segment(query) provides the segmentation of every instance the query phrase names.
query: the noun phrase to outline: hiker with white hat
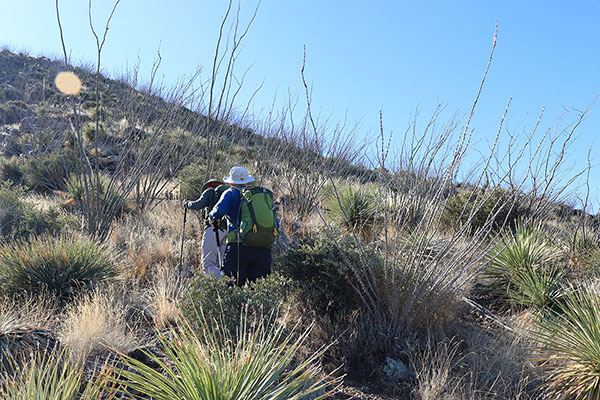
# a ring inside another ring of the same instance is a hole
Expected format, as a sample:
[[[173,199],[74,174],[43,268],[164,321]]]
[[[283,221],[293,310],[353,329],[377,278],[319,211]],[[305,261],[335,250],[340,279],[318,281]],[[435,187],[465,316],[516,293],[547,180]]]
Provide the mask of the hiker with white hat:
[[[228,176],[222,179],[231,186],[221,196],[218,202],[213,208],[208,217],[212,225],[219,224],[223,217],[227,217],[228,227],[227,244],[224,259],[224,274],[235,279],[235,283],[239,286],[243,286],[247,281],[252,282],[260,278],[266,277],[271,271],[271,246],[278,235],[277,230],[277,219],[275,213],[273,201],[273,195],[270,190],[256,186],[248,186],[255,180],[244,167],[233,166]]]
[[[225,240],[227,233],[227,226],[223,223],[213,229],[208,218],[208,214],[216,204],[220,198],[223,192],[227,190],[229,186],[220,180],[214,179],[210,179],[201,187],[202,194],[196,201],[184,200],[183,205],[186,209],[197,210],[202,210],[202,217],[205,223],[202,239],[202,265],[204,273],[219,278],[223,277],[222,268],[222,259],[225,249]]]

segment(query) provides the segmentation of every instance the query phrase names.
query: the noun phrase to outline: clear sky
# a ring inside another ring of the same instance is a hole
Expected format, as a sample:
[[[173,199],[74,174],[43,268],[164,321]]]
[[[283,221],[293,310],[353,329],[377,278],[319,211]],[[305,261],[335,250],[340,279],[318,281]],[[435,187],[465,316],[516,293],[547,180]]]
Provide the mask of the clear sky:
[[[562,117],[564,127],[576,117],[564,110],[585,109],[600,93],[600,1],[443,1],[263,0],[256,19],[247,37],[238,63],[241,70],[252,65],[240,101],[245,103],[255,87],[264,84],[254,103],[255,113],[270,106],[275,93],[302,92],[300,72],[303,44],[307,50],[306,77],[314,86],[313,99],[314,107],[337,118],[347,115],[351,124],[358,120],[365,135],[374,135],[378,129],[379,110],[383,109],[386,129],[394,131],[396,140],[403,134],[411,114],[418,105],[422,115],[428,115],[441,100],[446,104],[445,118],[455,113],[464,118],[473,101],[489,56],[495,23],[499,24],[499,35],[493,62],[472,126],[482,152],[495,133],[508,100],[512,96],[512,106],[505,126],[513,132],[522,132],[532,128],[542,107],[546,109],[542,127],[553,125]],[[116,77],[140,57],[143,70],[148,71],[160,41],[163,60],[161,69],[167,80],[191,73],[201,64],[207,70],[210,66],[220,19],[226,8],[226,0],[121,0],[108,33],[103,65],[103,70]],[[59,57],[61,52],[53,0],[0,0],[0,43],[13,49]],[[66,43],[74,63],[94,60],[94,42],[88,26],[87,0],[59,0]],[[579,137],[569,160],[577,167],[584,166],[587,149],[593,145],[594,164],[600,164],[598,133],[600,118],[599,104],[579,128]],[[113,2],[108,0],[96,0],[92,6],[96,28],[100,31]],[[593,201],[598,204],[600,176],[597,166],[591,176]],[[247,20],[256,3],[242,0],[242,20]]]

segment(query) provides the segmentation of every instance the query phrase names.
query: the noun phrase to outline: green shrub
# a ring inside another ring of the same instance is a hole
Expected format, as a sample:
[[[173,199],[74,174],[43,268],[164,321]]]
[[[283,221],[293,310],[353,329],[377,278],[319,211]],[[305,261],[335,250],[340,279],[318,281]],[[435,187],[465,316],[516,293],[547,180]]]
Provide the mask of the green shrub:
[[[537,321],[538,330],[534,332],[534,336],[540,344],[544,368],[548,374],[546,381],[546,390],[549,398],[573,399],[579,400],[600,398],[600,297],[597,288],[589,287],[574,288],[566,295],[556,311],[546,314]]]
[[[125,368],[116,372],[115,377],[120,375],[127,392],[137,398],[151,398],[157,400],[173,400],[227,399],[246,400],[264,399],[275,400],[293,399],[300,400],[325,398],[326,389],[334,387],[337,381],[319,381],[320,368],[318,360],[323,353],[323,349],[312,354],[300,363],[296,358],[301,348],[306,344],[310,330],[286,333],[282,327],[260,323],[254,328],[249,327],[249,322],[243,319],[238,330],[247,333],[240,337],[231,337],[229,327],[220,325],[215,328],[209,325],[207,319],[200,318],[201,328],[199,334],[184,322],[178,330],[158,334],[165,353],[164,357],[146,353],[157,368],[152,367],[130,357],[124,357]]]
[[[354,189],[350,186],[337,191],[338,197],[334,193],[327,202],[327,206],[334,221],[347,232],[355,232],[365,240],[371,239],[378,220],[378,202],[376,193],[362,188]]]
[[[0,185],[0,238],[5,240],[12,239],[27,239],[30,237],[45,234],[55,234],[67,228],[76,226],[77,222],[74,217],[63,214],[55,208],[51,208],[41,211],[31,204],[25,202],[21,199],[24,193],[24,189],[20,187],[10,187],[9,182],[5,182]]]
[[[0,245],[0,287],[5,294],[18,294],[22,293],[33,294],[44,291],[54,296],[59,302],[64,303],[77,294],[91,289],[101,282],[116,276],[116,269],[107,249],[98,245],[89,239],[63,236],[58,238],[34,239],[27,242]]]
[[[343,258],[355,263],[359,262],[358,250],[347,240],[339,247],[325,238],[318,237],[305,239],[298,243],[293,244],[291,248],[276,261],[274,268],[285,277],[291,279],[299,291],[298,299],[308,308],[314,310],[320,315],[327,314],[334,317],[346,315],[352,310],[358,308],[360,304],[355,290],[352,286],[351,274]],[[340,248],[346,249],[343,254]]]
[[[205,182],[206,170],[206,165],[199,163],[197,164],[191,164],[182,169],[179,174],[180,188],[180,197],[183,199],[198,199],[202,193],[201,189]]]
[[[28,105],[22,101],[18,100],[12,100],[0,105],[0,124],[13,124],[18,123],[26,116],[31,112]]]
[[[11,158],[11,159],[4,161],[0,167],[0,182],[12,181],[12,184],[18,185],[22,184],[24,180],[24,176],[21,165],[17,158]]]
[[[467,224],[470,233],[474,233],[484,228],[496,230],[506,226],[514,229],[519,219],[525,214],[525,210],[521,209],[519,202],[515,200],[514,195],[503,189],[496,188],[485,191],[479,189],[464,191],[452,196],[448,201],[441,220],[442,228],[450,230],[459,228]]]
[[[562,294],[561,284],[567,274],[560,264],[560,253],[552,244],[550,240],[541,230],[539,226],[530,225],[521,228],[513,238],[510,232],[505,231],[497,249],[490,254],[490,262],[485,271],[485,276],[490,279],[490,287],[495,294],[503,298],[510,303],[540,309],[554,306]]]
[[[83,126],[82,131],[84,137],[87,141],[91,142],[95,141],[96,133],[96,122],[88,122]],[[106,137],[106,133],[104,125],[102,123],[98,123],[98,140],[102,140]]]
[[[233,335],[239,327],[241,315],[247,314],[248,318],[256,320],[263,318],[273,320],[277,317],[284,295],[289,287],[289,282],[277,274],[272,274],[266,278],[259,280],[248,286],[242,287],[232,286],[227,279],[218,279],[203,274],[196,277],[191,283],[182,305],[182,310],[185,317],[193,322],[200,323],[198,312],[202,313],[202,318],[212,324],[220,324]]]
[[[3,151],[3,155],[8,158],[21,155],[23,151],[22,148],[21,143],[20,143],[18,138],[11,135],[8,139]]]
[[[35,190],[45,192],[51,192],[57,190],[65,190],[67,181],[71,173],[75,173],[79,170],[78,166],[74,159],[67,154],[60,152],[53,152],[53,153],[39,157],[29,159],[25,167],[28,186]]]

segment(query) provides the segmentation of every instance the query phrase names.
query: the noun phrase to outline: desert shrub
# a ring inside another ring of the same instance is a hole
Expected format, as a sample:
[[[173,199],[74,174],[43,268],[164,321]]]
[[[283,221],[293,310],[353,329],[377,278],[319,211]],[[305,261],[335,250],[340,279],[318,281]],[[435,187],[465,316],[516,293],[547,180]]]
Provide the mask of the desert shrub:
[[[565,241],[565,255],[568,259],[570,265],[584,275],[597,274],[600,269],[600,241],[597,233],[593,232],[577,232],[568,236]]]
[[[101,282],[116,276],[115,266],[107,249],[86,238],[62,236],[58,238],[37,238],[27,242],[0,245],[0,287],[4,293],[10,294],[29,293],[33,294],[45,291],[63,304],[74,296],[94,287]]]
[[[10,187],[9,182],[0,183],[0,235],[4,240],[13,239],[21,239],[25,240],[30,237],[45,234],[55,234],[68,228],[76,226],[77,222],[74,217],[63,214],[55,208],[51,208],[41,211],[31,204],[21,200],[24,193],[24,189],[20,187]]]
[[[22,184],[24,180],[24,176],[21,164],[17,158],[12,158],[5,161],[0,165],[0,182],[11,181],[13,185],[18,185]]]
[[[534,332],[534,336],[541,346],[540,350],[544,361],[543,366],[548,375],[546,381],[546,390],[549,398],[588,399],[596,399],[600,397],[600,332],[598,328],[600,324],[600,295],[597,289],[591,286],[580,288],[572,288],[554,312],[545,314],[543,318],[537,319],[537,326],[538,330]]]
[[[24,117],[28,115],[30,111],[28,105],[22,101],[18,100],[12,100],[0,105],[0,124],[14,124],[20,122]]]
[[[516,226],[517,222],[526,212],[515,199],[515,195],[503,189],[496,188],[486,191],[477,189],[472,191],[469,190],[460,192],[451,197],[448,201],[441,220],[441,226],[446,229],[455,229],[468,224],[469,232],[474,233],[485,228],[486,224],[491,224],[491,228],[497,230],[505,226],[513,228]]]
[[[45,192],[50,192],[56,190],[65,190],[67,181],[71,173],[75,173],[79,169],[74,159],[67,154],[62,152],[55,152],[43,156],[32,158],[28,160],[25,168],[27,181],[28,186],[35,190]]]
[[[229,327],[222,325],[215,327],[209,325],[209,320],[200,319],[201,328],[199,333],[184,321],[179,329],[158,334],[167,360],[147,352],[149,358],[159,366],[154,368],[129,357],[124,357],[123,361],[127,368],[116,372],[124,378],[128,392],[140,399],[150,397],[157,400],[235,399],[239,400],[270,399],[294,399],[325,398],[325,389],[334,387],[337,382],[328,377],[321,381],[319,375],[321,371],[318,360],[323,350],[314,353],[301,363],[296,362],[297,353],[306,342],[310,331],[286,333],[282,327],[260,323],[255,328],[249,328],[250,322],[242,318],[239,330],[247,333],[240,337],[231,336]]]
[[[117,390],[107,382],[107,375],[103,373],[94,374],[90,377],[85,375],[85,366],[70,359],[66,353],[50,353],[36,356],[26,364],[20,367],[19,373],[13,378],[0,381],[0,397],[5,400],[21,400],[25,399],[50,400],[104,399],[108,400],[117,399]]]
[[[528,225],[521,228],[513,238],[509,231],[505,231],[497,248],[490,255],[491,260],[485,271],[485,276],[490,279],[490,288],[494,293],[512,304],[542,309],[546,307],[555,305],[562,293],[561,284],[567,274],[560,264],[560,253],[552,244],[549,238],[543,233],[538,225]]]
[[[85,100],[82,104],[82,108],[86,110],[89,110],[96,107],[96,101],[92,100]]]
[[[357,188],[347,187],[338,191],[330,197],[326,204],[330,214],[334,221],[347,232],[355,232],[361,236],[364,240],[368,240],[373,237],[373,232],[376,226],[378,219],[377,213],[379,204],[376,193],[363,188]]]
[[[3,150],[3,155],[8,158],[21,155],[23,152],[22,146],[18,138],[13,136],[10,136],[7,140],[6,144]]]
[[[91,142],[95,141],[96,135],[96,122],[89,122],[85,124],[82,129],[82,133],[87,141]],[[102,123],[98,123],[98,139],[101,140],[106,137],[106,131],[104,126]]]
[[[191,282],[189,290],[184,296],[182,307],[183,315],[195,325],[201,324],[201,320],[205,320],[214,325],[222,324],[222,329],[227,329],[233,336],[240,325],[240,318],[245,314],[252,320],[256,321],[263,319],[273,321],[280,311],[280,306],[286,290],[289,286],[289,282],[277,274],[272,274],[266,278],[257,281],[250,285],[243,287],[232,286],[227,279],[219,279],[203,274],[197,277]]]
[[[9,299],[2,298],[0,304],[0,377],[5,374],[11,374],[14,366],[19,364],[29,357],[31,351],[41,348],[47,347],[47,331],[38,325],[39,319],[38,312],[30,303],[20,304]]]
[[[350,272],[343,258],[357,262],[358,256],[356,247],[352,245],[350,241],[345,241],[343,246],[337,246],[325,238],[321,237],[305,239],[295,244],[276,261],[274,268],[285,277],[291,279],[299,291],[298,300],[310,309],[314,310],[319,315],[341,316],[349,313],[360,305],[356,292],[352,286]]]
[[[179,174],[180,188],[180,197],[183,199],[198,199],[202,193],[201,188],[205,182],[206,172],[206,166],[202,163],[195,164],[191,164],[182,169]]]

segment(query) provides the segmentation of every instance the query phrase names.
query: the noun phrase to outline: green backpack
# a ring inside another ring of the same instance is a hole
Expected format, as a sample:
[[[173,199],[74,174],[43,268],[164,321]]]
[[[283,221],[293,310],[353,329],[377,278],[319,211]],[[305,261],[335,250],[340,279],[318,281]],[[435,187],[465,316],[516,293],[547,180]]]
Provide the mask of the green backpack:
[[[257,186],[241,188],[241,199],[240,206],[241,222],[238,230],[231,232],[227,242],[235,242],[236,231],[239,231],[239,238],[244,245],[248,247],[261,248],[267,249],[271,247],[278,236],[277,225],[277,219],[274,207],[274,202],[273,193],[268,189]]]

